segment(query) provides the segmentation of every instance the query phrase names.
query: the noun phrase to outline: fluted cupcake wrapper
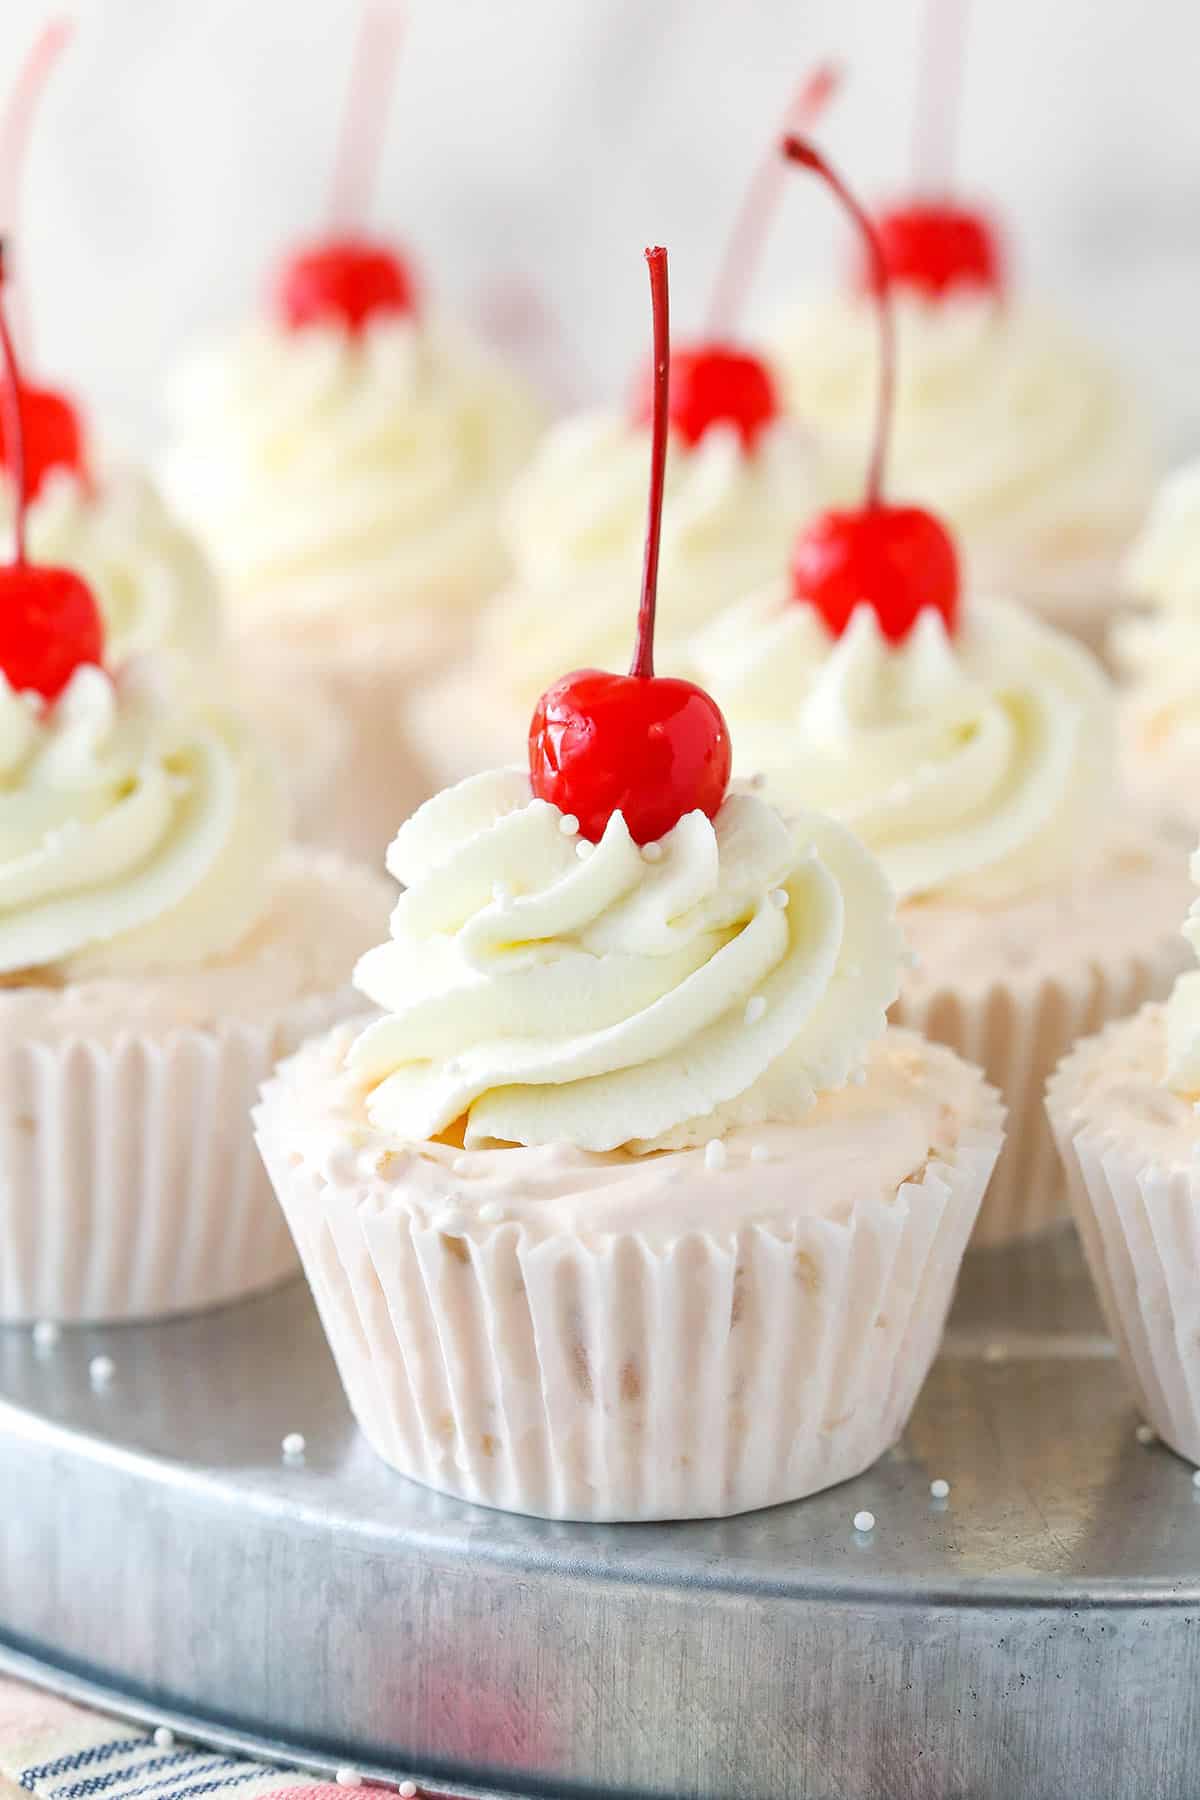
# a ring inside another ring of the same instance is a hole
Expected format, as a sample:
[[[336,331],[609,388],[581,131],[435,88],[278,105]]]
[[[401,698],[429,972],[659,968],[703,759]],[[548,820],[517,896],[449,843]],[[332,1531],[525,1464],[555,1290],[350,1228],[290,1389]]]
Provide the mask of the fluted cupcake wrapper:
[[[932,1161],[891,1196],[865,1191],[843,1218],[798,1217],[788,1231],[749,1222],[718,1236],[695,1231],[658,1245],[642,1234],[538,1236],[514,1221],[487,1226],[476,1218],[451,1233],[422,1223],[398,1178],[385,1193],[352,1177],[334,1184],[293,1152],[285,1071],[266,1091],[255,1119],[262,1153],[298,1246],[354,1414],[376,1452],[401,1472],[438,1490],[483,1504],[551,1518],[611,1521],[723,1516],[802,1497],[862,1471],[899,1437],[935,1353],[966,1241],[1002,1139],[1001,1108],[988,1094],[979,1128],[964,1132],[952,1164]]]
[[[296,1269],[295,1252],[255,1149],[248,1113],[275,1061],[362,1006],[359,997],[347,990],[294,1003],[261,1023],[230,1021],[212,1030],[182,1029],[160,1035],[126,1032],[108,1043],[81,1037],[57,1044],[28,1040],[0,1044],[0,1321],[114,1322],[167,1316],[226,1302],[272,1285]]]
[[[1146,953],[1114,952],[1103,965],[1093,959],[1031,983],[1016,975],[1010,984],[998,979],[979,992],[964,992],[949,986],[914,992],[904,986],[889,1015],[891,1023],[913,1029],[978,1066],[1003,1096],[1008,1109],[1006,1143],[983,1203],[971,1242],[972,1249],[993,1247],[1023,1239],[1067,1220],[1069,1213],[1061,1166],[1044,1105],[1046,1081],[1075,1041],[1167,994],[1181,964],[1182,950],[1174,937]]]
[[[1142,1411],[1162,1440],[1193,1463],[1200,1463],[1200,1169],[1165,1163],[1083,1112],[1077,1058],[1067,1057],[1049,1085],[1046,1103],[1066,1171],[1071,1207],[1106,1320]]]

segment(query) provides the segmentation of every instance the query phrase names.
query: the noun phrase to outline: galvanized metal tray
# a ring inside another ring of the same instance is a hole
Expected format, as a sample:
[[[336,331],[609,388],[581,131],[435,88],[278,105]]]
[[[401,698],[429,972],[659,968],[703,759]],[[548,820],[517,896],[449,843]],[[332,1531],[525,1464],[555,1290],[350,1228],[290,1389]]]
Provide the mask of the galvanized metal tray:
[[[1189,1800],[1200,1791],[1200,1498],[1184,1463],[1135,1437],[1136,1417],[1097,1316],[1072,1236],[1066,1234],[1028,1250],[969,1259],[946,1345],[902,1445],[859,1480],[803,1503],[727,1522],[618,1528],[530,1522],[439,1498],[388,1471],[356,1436],[304,1287],[168,1326],[65,1333],[56,1348],[39,1348],[28,1330],[0,1332],[0,1663],[139,1718],[325,1769],[347,1761],[386,1780],[419,1775],[427,1792],[572,1796],[711,1796],[726,1800],[1125,1800]],[[280,1440],[303,1432],[304,1460],[284,1460]],[[111,1357],[111,1380],[95,1385],[88,1363]],[[852,1526],[860,1508],[877,1517],[869,1535]],[[952,1484],[947,1500],[930,1496],[936,1478]]]

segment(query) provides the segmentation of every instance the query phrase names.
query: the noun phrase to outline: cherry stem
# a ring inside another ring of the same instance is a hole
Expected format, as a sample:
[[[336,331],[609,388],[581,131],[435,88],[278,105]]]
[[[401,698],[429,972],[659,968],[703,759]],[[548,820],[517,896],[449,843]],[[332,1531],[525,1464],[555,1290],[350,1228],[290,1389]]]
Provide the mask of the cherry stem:
[[[0,231],[11,233],[17,229],[18,199],[27,159],[32,125],[46,81],[56,61],[74,34],[74,23],[66,18],[58,18],[49,22],[36,39],[19,71],[0,120],[0,167],[4,188],[0,196]],[[29,347],[28,321],[22,308],[22,341]]]
[[[779,128],[758,164],[745,193],[723,251],[709,305],[705,338],[712,342],[728,341],[735,331],[752,277],[760,263],[768,231],[777,209],[783,186],[784,173],[775,150],[780,133],[801,132],[814,124],[841,83],[841,71],[835,63],[820,63],[805,76],[790,98]]]
[[[925,0],[918,68],[919,73],[913,133],[913,180],[916,193],[943,196],[950,194],[959,126],[965,67],[967,0]]]
[[[26,467],[24,425],[20,400],[21,390],[19,369],[3,299],[8,271],[6,245],[0,239],[0,354],[3,360],[3,406],[4,428],[9,467],[14,493],[14,544],[13,567],[23,567],[26,562],[25,522],[26,506]]]
[[[399,4],[368,4],[361,15],[348,91],[344,105],[331,189],[331,214],[335,231],[361,223],[367,212],[373,183],[378,170],[388,105],[392,94],[405,24],[405,9]]]
[[[866,487],[866,506],[872,509],[880,505],[894,405],[895,367],[895,332],[890,275],[883,246],[872,219],[820,151],[806,139],[788,134],[781,144],[785,157],[816,174],[828,186],[858,228],[873,264],[875,277],[872,287],[879,328],[880,359],[875,429]]]
[[[668,433],[669,371],[670,343],[667,250],[655,246],[644,251],[649,270],[653,318],[653,408],[648,520],[642,584],[634,654],[630,669],[631,676],[649,678],[654,676],[653,650]]]

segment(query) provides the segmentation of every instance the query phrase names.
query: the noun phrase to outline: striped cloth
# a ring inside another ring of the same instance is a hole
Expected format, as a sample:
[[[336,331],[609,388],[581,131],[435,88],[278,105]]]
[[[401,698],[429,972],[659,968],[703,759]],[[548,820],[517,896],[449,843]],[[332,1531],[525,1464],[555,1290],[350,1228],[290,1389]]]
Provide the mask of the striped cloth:
[[[107,1718],[14,1681],[0,1678],[0,1800],[26,1800],[31,1793],[47,1800],[203,1800],[236,1792],[239,1800],[348,1800],[348,1789],[314,1776],[185,1745]]]

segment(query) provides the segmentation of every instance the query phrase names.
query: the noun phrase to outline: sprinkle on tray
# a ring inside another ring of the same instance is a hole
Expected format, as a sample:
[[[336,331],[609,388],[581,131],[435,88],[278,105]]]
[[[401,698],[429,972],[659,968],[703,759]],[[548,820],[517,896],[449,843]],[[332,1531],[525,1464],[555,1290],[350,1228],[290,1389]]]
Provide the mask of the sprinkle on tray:
[[[304,1456],[306,1448],[306,1440],[303,1434],[296,1432],[290,1432],[284,1436],[281,1442],[282,1455],[289,1460],[294,1460]]]
[[[868,1534],[874,1530],[876,1523],[875,1515],[871,1511],[863,1509],[854,1515],[853,1524],[855,1531],[861,1534]]]
[[[948,1481],[942,1478],[936,1478],[930,1482],[930,1491],[931,1497],[937,1500],[943,1500],[949,1497],[950,1491],[950,1485]]]
[[[115,1371],[115,1366],[112,1358],[106,1355],[96,1355],[89,1362],[89,1376],[93,1386],[100,1387],[106,1386],[112,1379]]]

